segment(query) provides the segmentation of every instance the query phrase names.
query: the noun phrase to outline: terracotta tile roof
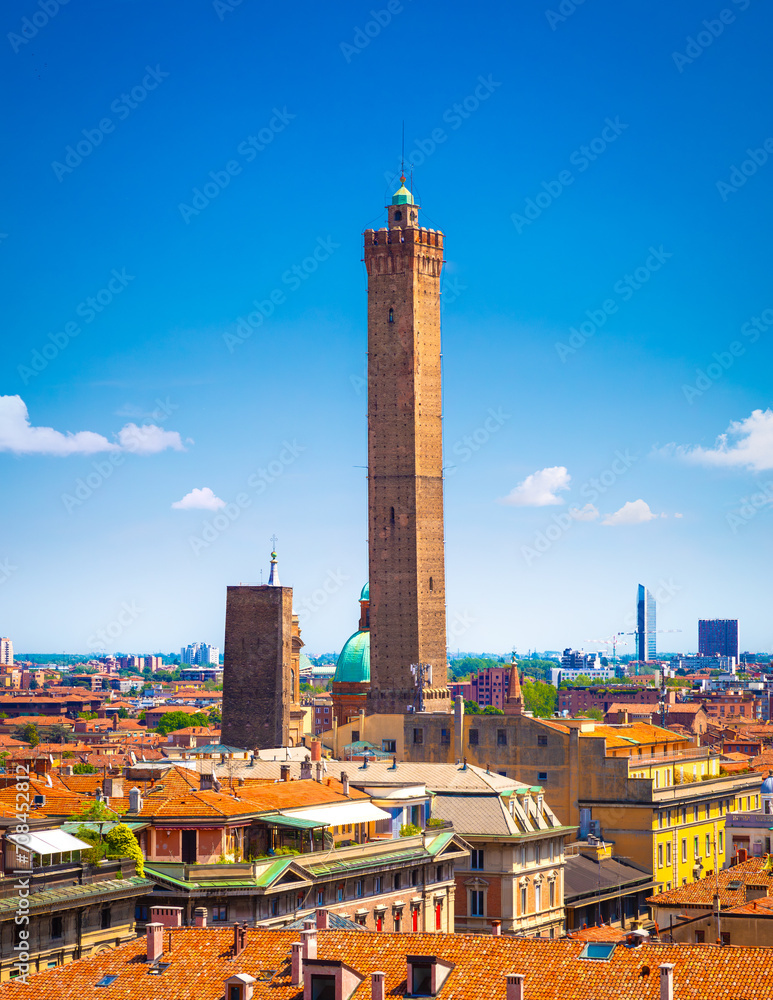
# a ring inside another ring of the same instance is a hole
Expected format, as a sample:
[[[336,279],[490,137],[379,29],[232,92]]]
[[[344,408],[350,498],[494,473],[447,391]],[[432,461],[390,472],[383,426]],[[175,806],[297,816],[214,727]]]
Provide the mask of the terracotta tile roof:
[[[18,716],[14,718],[8,718],[1,720],[1,724],[7,729],[13,729],[30,723],[35,724],[38,728],[42,726],[62,725],[71,730],[73,725],[73,721],[62,716],[56,715],[31,715],[29,716]],[[0,699],[0,706],[2,706],[2,699]]]
[[[770,892],[773,887],[773,874],[767,874],[762,871],[765,862],[765,858],[751,858],[746,861],[718,872],[719,895],[722,908],[733,907],[746,902],[747,885],[754,888],[765,887]],[[694,882],[648,898],[647,903],[657,907],[712,908],[716,889],[714,873]],[[739,887],[731,889],[729,885],[737,882],[741,883]]]
[[[590,941],[599,942],[616,942],[624,940],[628,932],[620,928],[615,928],[604,925],[602,926],[590,927],[570,932],[566,935],[572,940],[586,942]]]
[[[672,964],[676,1000],[701,1000],[717,997],[769,1000],[773,961],[773,949],[707,945],[648,943],[630,949],[619,943],[607,961],[582,960],[583,941],[494,937],[490,935],[398,934],[331,930],[318,932],[318,958],[344,962],[363,977],[351,1000],[370,1000],[372,971],[385,971],[386,997],[405,997],[407,955],[435,956],[453,967],[438,995],[441,1000],[505,1000],[507,973],[517,972],[525,976],[524,991],[529,1000],[656,1000],[660,996],[659,965]],[[299,1000],[304,990],[290,984],[290,945],[299,939],[298,931],[247,930],[244,951],[232,958],[233,929],[208,927],[164,930],[162,961],[170,963],[160,975],[149,976],[144,936],[114,949],[31,977],[28,985],[12,982],[2,985],[2,997],[11,1000],[151,1000],[222,1000],[225,980],[242,972],[254,976],[254,1000]],[[107,988],[96,985],[107,975],[117,977]]]

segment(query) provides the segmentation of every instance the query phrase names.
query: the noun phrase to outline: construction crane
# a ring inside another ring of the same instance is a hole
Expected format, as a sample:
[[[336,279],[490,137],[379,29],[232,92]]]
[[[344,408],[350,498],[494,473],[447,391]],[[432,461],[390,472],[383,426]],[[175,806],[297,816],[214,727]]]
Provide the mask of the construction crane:
[[[607,646],[612,645],[612,659],[613,665],[617,666],[616,649],[618,641],[618,636],[624,633],[617,633],[613,635],[605,638],[596,638],[583,640],[586,642],[603,644]],[[623,639],[622,642],[623,646],[627,644],[627,640]]]

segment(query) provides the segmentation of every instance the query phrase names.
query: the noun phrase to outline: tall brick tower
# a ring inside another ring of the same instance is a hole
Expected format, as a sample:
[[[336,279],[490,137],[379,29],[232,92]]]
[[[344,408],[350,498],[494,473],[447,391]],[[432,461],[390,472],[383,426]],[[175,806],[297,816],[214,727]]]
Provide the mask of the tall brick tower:
[[[368,698],[369,712],[403,713],[417,696],[410,665],[420,663],[432,665],[432,686],[423,690],[426,711],[452,711],[452,704],[447,687],[442,449],[440,317],[440,277],[443,261],[443,233],[419,227],[417,204],[403,182],[388,207],[388,227],[364,232],[364,258],[368,275],[368,436],[370,624],[371,634],[371,686]]]

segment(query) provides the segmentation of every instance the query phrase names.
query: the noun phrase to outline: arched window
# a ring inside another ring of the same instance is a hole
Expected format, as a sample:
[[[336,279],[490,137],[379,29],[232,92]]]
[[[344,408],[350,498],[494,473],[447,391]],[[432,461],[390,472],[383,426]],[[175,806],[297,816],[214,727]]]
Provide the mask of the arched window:
[[[402,218],[402,214],[400,210],[396,210],[394,214],[394,220],[399,222]]]
[[[393,308],[390,307],[388,317],[389,324],[394,322],[394,313]]]

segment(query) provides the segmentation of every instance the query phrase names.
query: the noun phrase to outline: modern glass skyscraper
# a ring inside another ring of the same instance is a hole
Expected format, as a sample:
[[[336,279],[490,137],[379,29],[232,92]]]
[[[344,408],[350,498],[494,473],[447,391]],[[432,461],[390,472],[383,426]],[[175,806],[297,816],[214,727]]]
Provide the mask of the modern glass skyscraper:
[[[636,639],[637,659],[641,661],[655,660],[656,656],[656,603],[654,597],[643,585],[639,585],[637,599],[637,622]]]

